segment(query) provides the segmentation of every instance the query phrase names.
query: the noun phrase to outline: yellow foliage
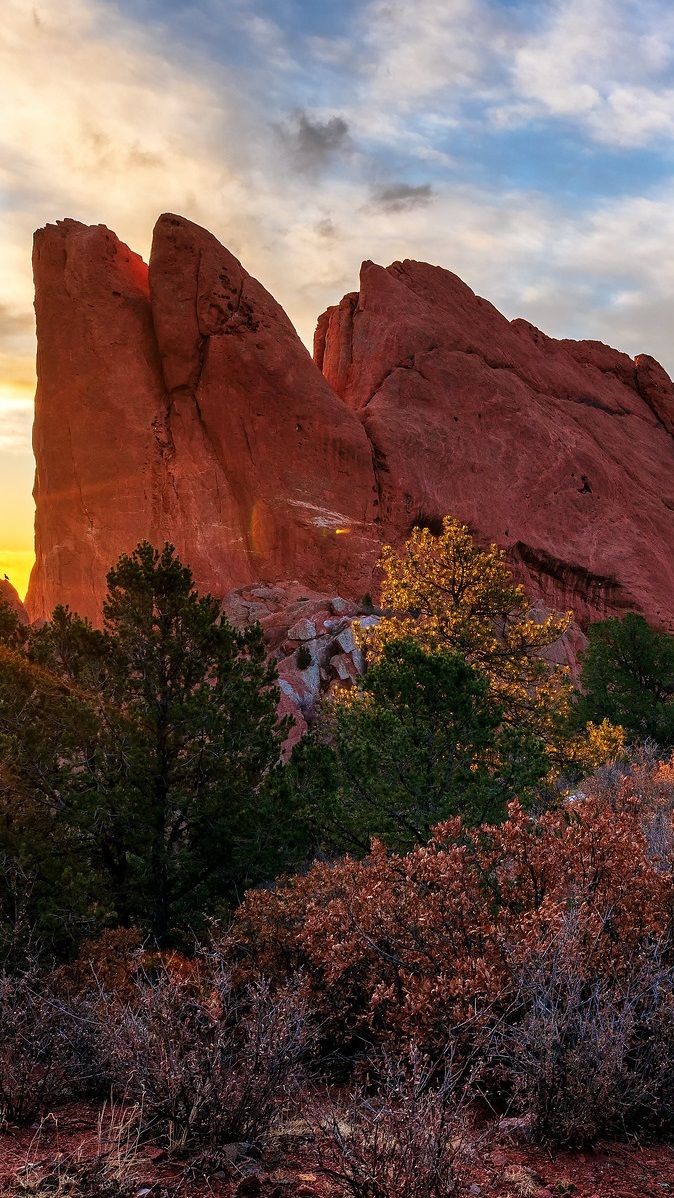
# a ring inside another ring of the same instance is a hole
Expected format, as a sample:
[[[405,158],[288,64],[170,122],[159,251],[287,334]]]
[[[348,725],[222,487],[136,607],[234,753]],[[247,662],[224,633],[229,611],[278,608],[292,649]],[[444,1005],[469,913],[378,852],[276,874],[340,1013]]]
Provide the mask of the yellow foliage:
[[[599,724],[595,724],[591,721],[586,724],[586,735],[577,739],[569,746],[567,756],[586,773],[590,773],[605,763],[619,759],[623,756],[625,749],[625,732],[622,726],[613,724],[606,718]]]
[[[487,675],[495,699],[503,707],[505,720],[528,726],[550,744],[555,742],[558,727],[568,713],[571,690],[567,669],[546,662],[539,654],[560,639],[573,619],[573,613],[551,613],[537,620],[522,586],[514,582],[503,552],[495,544],[485,551],[474,544],[468,528],[451,517],[444,517],[442,534],[436,537],[427,529],[415,528],[401,555],[390,547],[384,547],[379,564],[383,574],[380,605],[392,612],[367,634],[366,645],[375,658],[389,640],[411,637],[428,650],[447,648],[458,650]]]
[[[444,517],[442,534],[436,537],[427,529],[416,528],[400,554],[389,546],[384,548],[378,565],[382,571],[381,606],[390,612],[375,627],[363,631],[361,644],[375,660],[389,641],[409,637],[431,652],[440,648],[456,649],[487,676],[494,699],[503,709],[505,722],[528,728],[546,743],[553,768],[550,781],[570,769],[589,772],[624,753],[625,731],[605,720],[599,725],[588,723],[584,734],[571,736],[568,731],[573,689],[567,668],[545,660],[541,653],[562,638],[573,618],[573,611],[536,616],[522,586],[514,581],[503,551],[493,544],[486,550],[475,545],[467,527],[451,517]]]

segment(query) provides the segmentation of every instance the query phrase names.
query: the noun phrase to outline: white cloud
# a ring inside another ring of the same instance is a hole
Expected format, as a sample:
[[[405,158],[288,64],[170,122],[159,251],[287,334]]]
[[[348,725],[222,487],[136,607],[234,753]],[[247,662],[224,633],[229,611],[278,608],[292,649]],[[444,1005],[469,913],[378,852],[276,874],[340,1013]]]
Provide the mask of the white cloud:
[[[313,106],[312,127],[329,129],[336,118],[347,125],[350,149],[340,167],[304,174],[281,147],[277,127],[289,113],[278,106],[283,87],[291,88],[298,60],[278,24],[261,20],[244,0],[229,0],[225,8],[260,56],[256,65],[228,69],[172,43],[169,27],[145,29],[103,0],[5,0],[0,28],[0,67],[6,111],[14,114],[0,129],[0,180],[8,199],[0,214],[0,375],[26,384],[32,372],[30,244],[34,227],[66,215],[109,225],[136,250],[146,254],[157,213],[174,209],[212,229],[284,304],[309,344],[318,312],[356,286],[360,259],[424,258],[450,268],[511,315],[524,314],[553,333],[602,336],[627,348],[645,348],[674,366],[663,314],[674,302],[674,187],[638,200],[605,202],[578,216],[531,190],[494,194],[461,181],[458,161],[444,140],[467,125],[461,104],[466,97],[482,106],[484,120],[509,128],[541,116],[575,121],[597,140],[632,143],[668,132],[674,111],[674,94],[665,84],[674,45],[674,14],[656,0],[567,0],[541,7],[533,30],[486,0],[370,0],[362,6],[348,41],[309,40],[317,59],[350,73],[340,107]],[[3,423],[5,443],[27,446],[27,423],[17,411]],[[416,167],[412,179],[373,158],[373,145]],[[225,19],[221,0],[195,4],[195,16]],[[424,191],[426,170],[447,173]],[[390,205],[394,195],[425,202]]]
[[[669,5],[659,0],[565,0],[549,9],[550,18],[520,42],[514,55],[511,84],[516,98],[535,103],[543,115],[573,119],[601,144],[635,146],[674,132],[674,90],[671,71],[674,58],[674,14]]]
[[[362,22],[368,89],[372,101],[376,106],[384,105],[398,111],[404,111],[422,99],[426,101],[449,90],[458,91],[486,84],[488,63],[498,49],[497,28],[486,5],[479,0],[417,0],[413,5],[401,0],[370,0],[363,13]]]
[[[30,444],[30,440],[32,420],[32,403],[20,398],[0,394],[0,452],[9,453],[23,453]]]
[[[393,139],[400,137],[411,114],[425,113],[455,119],[484,121],[497,128],[512,128],[536,118],[563,119],[574,124],[596,142],[607,145],[638,146],[674,133],[674,11],[667,0],[556,0],[530,11],[530,23],[493,0],[419,0],[413,5],[401,0],[369,0],[360,13],[357,35],[359,75],[354,68],[356,99],[354,117],[365,135]]]

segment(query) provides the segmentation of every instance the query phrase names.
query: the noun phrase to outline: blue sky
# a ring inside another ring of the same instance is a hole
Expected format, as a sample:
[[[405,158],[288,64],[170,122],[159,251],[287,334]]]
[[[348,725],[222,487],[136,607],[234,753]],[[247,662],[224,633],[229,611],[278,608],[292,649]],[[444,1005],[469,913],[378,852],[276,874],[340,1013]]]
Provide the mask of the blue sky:
[[[162,210],[178,211],[211,228],[278,297],[309,344],[317,314],[357,285],[359,261],[416,257],[446,265],[510,316],[523,315],[553,335],[599,338],[631,353],[650,352],[674,372],[674,5],[668,0],[301,0],[3,0],[0,57],[6,113],[0,127],[0,569],[8,551],[29,553],[31,519],[29,427],[34,371],[30,246],[33,228],[66,215],[109,226],[141,253],[147,254],[153,222]]]

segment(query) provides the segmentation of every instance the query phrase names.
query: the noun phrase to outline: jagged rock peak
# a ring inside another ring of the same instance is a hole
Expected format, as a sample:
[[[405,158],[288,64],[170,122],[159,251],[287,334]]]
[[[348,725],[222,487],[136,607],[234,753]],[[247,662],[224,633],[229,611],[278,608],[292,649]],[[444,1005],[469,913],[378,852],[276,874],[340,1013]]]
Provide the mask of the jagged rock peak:
[[[237,588],[295,578],[307,589],[354,598],[374,588],[373,569],[382,541],[401,545],[416,523],[436,527],[447,512],[468,523],[479,540],[503,545],[534,598],[589,618],[633,608],[674,629],[674,387],[662,367],[645,354],[635,359],[594,341],[555,341],[524,320],[509,321],[450,271],[408,259],[385,268],[365,261],[358,288],[319,318],[313,363],[287,316],[268,292],[212,234],[180,216],[166,214],[157,221],[149,267],[107,228],[65,220],[36,233],[34,258],[38,339],[38,382],[35,425],[37,559],[26,603],[31,617],[47,616],[60,601],[99,621],[107,568],[141,539],[170,540],[192,568],[197,586],[221,596]]]
[[[38,382],[34,436],[36,459],[36,562],[26,602],[33,617],[48,615],[61,600],[99,622],[107,568],[144,537],[156,544],[170,539],[192,568],[198,588],[222,595],[237,586],[295,576],[323,589],[368,588],[377,547],[374,525],[376,495],[370,445],[360,422],[323,379],[278,303],[209,232],[182,218],[167,213],[157,223],[149,269],[104,226],[87,227],[68,219],[36,233],[34,257],[38,343]]]
[[[363,262],[359,288],[319,318],[314,355],[327,380],[362,421],[372,445],[380,502],[380,524],[384,540],[400,544],[415,524],[437,525],[447,512],[467,523],[481,541],[502,545],[532,593],[555,607],[573,607],[581,620],[634,608],[656,623],[674,630],[674,386],[661,366],[645,354],[636,359],[595,341],[557,341],[524,320],[509,321],[450,271],[408,259],[385,268]]]

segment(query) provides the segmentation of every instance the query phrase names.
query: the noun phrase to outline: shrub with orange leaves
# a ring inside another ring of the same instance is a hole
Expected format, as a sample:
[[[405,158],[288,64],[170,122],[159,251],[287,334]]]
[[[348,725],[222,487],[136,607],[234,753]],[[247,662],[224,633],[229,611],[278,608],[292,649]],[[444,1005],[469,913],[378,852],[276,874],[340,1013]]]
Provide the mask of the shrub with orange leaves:
[[[238,912],[229,942],[245,974],[256,971],[280,981],[301,969],[312,1000],[331,1035],[344,1044],[354,1036],[411,1039],[432,1050],[445,1043],[451,1029],[480,1027],[507,1011],[517,991],[517,977],[527,962],[541,955],[574,916],[576,965],[588,978],[600,975],[617,980],[628,975],[656,941],[667,955],[672,937],[673,881],[668,857],[652,852],[640,798],[621,782],[619,801],[608,801],[606,794],[590,795],[533,819],[514,801],[502,826],[464,827],[458,817],[436,827],[432,841],[401,857],[375,843],[366,859],[316,864],[306,876],[286,879],[273,891],[250,892]]]

